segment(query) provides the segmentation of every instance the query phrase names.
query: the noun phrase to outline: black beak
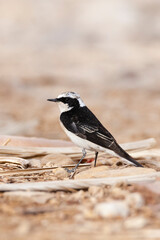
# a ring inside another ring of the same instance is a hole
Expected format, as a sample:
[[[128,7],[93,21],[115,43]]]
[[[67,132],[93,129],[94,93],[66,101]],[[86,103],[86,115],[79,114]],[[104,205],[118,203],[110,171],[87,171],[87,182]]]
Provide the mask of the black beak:
[[[60,101],[56,98],[54,99],[47,99],[47,101],[57,102]]]

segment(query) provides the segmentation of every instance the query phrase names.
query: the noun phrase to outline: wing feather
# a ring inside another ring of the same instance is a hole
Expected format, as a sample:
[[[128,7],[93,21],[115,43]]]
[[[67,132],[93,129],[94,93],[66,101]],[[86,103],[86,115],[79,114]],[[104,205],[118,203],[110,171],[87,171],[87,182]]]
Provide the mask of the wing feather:
[[[86,137],[84,138],[90,141],[103,147],[109,148],[108,147],[112,146],[115,141],[111,134],[105,129],[103,129],[99,127],[95,126],[85,125],[79,124],[77,127],[80,134],[79,136],[82,137],[81,133],[82,135]]]
[[[79,129],[80,128],[86,132],[90,133],[94,133],[94,132],[98,131],[98,128],[94,126],[84,125],[79,125]]]
[[[110,148],[114,149],[116,146],[116,142],[114,138],[111,134],[99,121],[95,116],[87,107],[82,107],[79,112],[74,112],[74,110],[71,110],[67,112],[62,113],[60,117],[61,121],[63,124],[67,129],[81,138],[85,139],[105,148]]]

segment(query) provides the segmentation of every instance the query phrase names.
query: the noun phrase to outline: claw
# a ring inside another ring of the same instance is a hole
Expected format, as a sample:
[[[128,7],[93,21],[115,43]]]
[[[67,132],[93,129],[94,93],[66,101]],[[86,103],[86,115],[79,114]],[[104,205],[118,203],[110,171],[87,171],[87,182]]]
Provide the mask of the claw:
[[[77,169],[79,165],[85,157],[86,156],[86,152],[84,148],[82,151],[83,155],[82,157],[78,163],[75,167],[71,169],[65,168],[65,170],[69,173],[71,173],[70,178],[74,178],[73,177],[76,172],[76,168]],[[98,155],[98,154],[97,153],[97,155]]]
[[[75,171],[75,168],[70,169],[66,168],[64,169],[69,173],[71,173]]]
[[[76,172],[76,169],[74,168],[70,169],[66,168],[64,169],[69,173],[71,173],[70,177],[68,178],[72,179],[74,176]]]

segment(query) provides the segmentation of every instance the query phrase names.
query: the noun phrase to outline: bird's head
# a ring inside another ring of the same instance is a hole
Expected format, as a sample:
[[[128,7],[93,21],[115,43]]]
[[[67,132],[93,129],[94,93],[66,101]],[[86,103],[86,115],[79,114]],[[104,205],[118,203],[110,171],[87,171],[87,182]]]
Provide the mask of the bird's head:
[[[74,108],[84,107],[85,105],[81,98],[80,99],[80,95],[74,92],[67,92],[60,94],[57,98],[53,99],[48,99],[48,101],[50,101],[58,103],[59,108],[61,113],[68,111]]]

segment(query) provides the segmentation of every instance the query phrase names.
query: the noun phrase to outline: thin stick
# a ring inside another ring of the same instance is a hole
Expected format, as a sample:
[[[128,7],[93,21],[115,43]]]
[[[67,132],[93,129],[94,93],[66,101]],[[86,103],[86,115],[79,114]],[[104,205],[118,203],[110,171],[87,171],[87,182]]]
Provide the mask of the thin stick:
[[[19,175],[23,174],[22,175],[28,174],[37,173],[47,172],[57,168],[65,168],[74,167],[77,165],[73,164],[68,165],[56,166],[55,166],[47,168],[36,168],[22,169],[7,171],[2,171],[0,172],[0,176],[14,175],[21,174]],[[82,167],[91,166],[91,163],[82,163],[84,164],[80,164],[79,167]]]
[[[115,177],[103,178],[89,179],[71,180],[55,181],[41,182],[25,183],[5,184],[0,184],[0,192],[11,191],[52,191],[63,190],[65,191],[69,189],[86,189],[91,186],[92,186],[113,185],[117,183],[124,182],[128,184],[130,183],[145,182],[151,182],[156,180],[156,177],[160,177],[160,172],[153,172],[155,173],[142,174],[144,175],[126,176]]]
[[[9,137],[7,140],[5,140],[3,144],[2,145],[2,146],[6,146],[11,140]]]

